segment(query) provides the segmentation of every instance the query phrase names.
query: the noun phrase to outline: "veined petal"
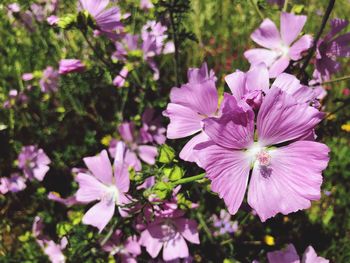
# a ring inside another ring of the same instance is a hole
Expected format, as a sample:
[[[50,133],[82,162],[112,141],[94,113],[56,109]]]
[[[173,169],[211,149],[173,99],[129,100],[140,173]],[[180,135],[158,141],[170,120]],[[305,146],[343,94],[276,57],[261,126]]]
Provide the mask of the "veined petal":
[[[199,161],[195,152],[194,151],[194,147],[200,143],[204,142],[209,140],[209,137],[203,132],[200,133],[196,135],[192,138],[186,144],[182,149],[179,155],[181,159],[190,162],[197,162]]]
[[[97,178],[103,183],[107,184],[111,184],[112,182],[112,166],[108,156],[107,150],[103,150],[99,155],[91,157],[86,157],[83,159],[85,163],[88,168],[96,178]]]
[[[198,225],[196,222],[196,221],[185,218],[177,218],[173,220],[176,225],[178,230],[185,239],[192,243],[196,244],[200,244],[199,236],[198,231]]]
[[[235,214],[239,208],[243,200],[247,186],[250,167],[250,158],[248,158],[244,151],[238,151],[224,148],[211,142],[201,143],[196,147],[201,166],[205,169],[207,176],[212,181],[211,187],[212,191],[218,193],[220,198],[223,198],[231,214]]]
[[[290,244],[284,249],[279,251],[275,251],[267,253],[267,258],[268,256],[269,263],[300,263],[300,260],[294,245]]]
[[[81,3],[83,8],[88,11],[91,15],[95,16],[101,12],[106,8],[109,3],[109,0],[80,0]]]
[[[102,231],[111,219],[114,213],[115,207],[115,203],[110,201],[100,201],[100,202],[96,204],[87,211],[84,216],[82,220],[83,223],[97,227],[99,230],[99,232],[103,232]]]
[[[301,54],[312,46],[313,40],[312,36],[308,35],[304,35],[290,47],[289,51],[289,55],[292,60],[298,60],[302,58]]]
[[[261,90],[265,92],[265,93],[268,91],[269,87],[269,73],[267,67],[265,63],[258,63],[260,64],[252,65],[251,67],[247,73],[246,74],[246,88],[248,91]]]
[[[186,137],[200,131],[202,129],[201,124],[202,117],[197,114],[196,112],[189,108],[178,104],[169,103],[165,112],[164,111],[164,115],[170,118],[170,122],[167,129],[167,137],[170,139],[174,139]]]
[[[225,80],[231,91],[233,96],[235,97],[237,101],[241,100],[245,94],[246,92],[245,81],[246,83],[246,74],[243,72],[237,70],[236,72],[230,74],[225,77]]]
[[[284,70],[288,67],[290,60],[290,58],[286,56],[284,56],[279,58],[270,66],[269,71],[269,77],[272,78],[276,78],[280,73],[284,72]]]
[[[180,258],[185,258],[189,256],[189,252],[188,247],[185,240],[184,239],[180,234],[176,234],[176,236],[172,239],[171,239],[164,243],[163,252],[163,260],[167,261],[174,260]]]
[[[281,17],[280,27],[282,40],[283,40],[285,44],[289,46],[298,36],[302,30],[306,22],[307,18],[306,16],[302,15],[295,15],[291,13],[282,12]]]
[[[146,250],[152,258],[153,258],[157,257],[163,245],[163,242],[160,241],[160,239],[151,235],[149,230],[147,229],[141,233],[140,239],[140,243],[141,245],[146,247]]]
[[[223,147],[234,149],[242,149],[253,143],[254,125],[254,115],[253,111],[249,108],[246,110],[242,109],[237,103],[235,98],[231,95],[225,94],[223,104],[223,115],[219,118],[208,118],[203,120],[204,126],[203,128],[206,134],[217,144]]]
[[[278,213],[286,214],[310,207],[312,200],[318,200],[320,197],[320,187],[322,183],[322,172],[327,166],[329,159],[329,148],[325,145],[320,143],[309,141],[297,141],[287,146],[267,151],[271,158],[269,166],[260,166],[257,160],[255,163],[248,191],[248,203],[257,213],[262,221],[274,216]]]
[[[92,176],[88,174],[83,173],[79,173],[76,177],[75,179],[79,184],[79,188],[76,194],[76,200],[80,202],[90,202],[96,200],[98,200],[105,194],[106,190],[106,186],[99,181],[99,180]]]
[[[260,144],[264,146],[271,145],[293,140],[306,135],[321,121],[323,114],[316,109],[305,104],[301,104],[291,95],[277,88],[272,88],[266,96],[261,106],[257,119],[257,127],[259,140]]]
[[[259,28],[254,31],[251,35],[252,40],[261,46],[269,49],[278,48],[281,44],[281,38],[277,28],[274,22],[269,19],[264,19],[264,20],[259,27]]]
[[[248,60],[250,64],[255,64],[264,63],[269,67],[276,61],[279,55],[278,54],[276,51],[267,49],[259,48],[255,48],[257,49],[251,49],[244,52],[244,57]]]
[[[154,146],[145,145],[142,145],[138,146],[138,154],[141,159],[142,160],[147,163],[151,165],[152,165],[155,163],[155,159],[158,153],[157,148]]]

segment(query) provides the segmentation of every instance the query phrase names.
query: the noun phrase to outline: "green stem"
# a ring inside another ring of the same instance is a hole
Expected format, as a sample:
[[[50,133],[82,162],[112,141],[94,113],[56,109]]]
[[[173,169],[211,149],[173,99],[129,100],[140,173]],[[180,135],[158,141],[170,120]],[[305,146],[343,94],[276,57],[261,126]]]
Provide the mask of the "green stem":
[[[260,10],[257,4],[254,0],[250,0],[250,2],[254,7],[254,8],[261,19],[262,20],[264,20],[264,16]]]
[[[205,173],[203,173],[201,174],[185,178],[180,179],[174,182],[173,183],[174,187],[175,186],[188,183],[202,179],[205,177]]]
[[[338,82],[345,80],[346,80],[350,79],[350,75],[346,75],[348,76],[345,76],[337,78],[327,81],[321,83],[317,83],[310,86],[313,86],[324,85],[333,83]]]
[[[287,10],[288,4],[288,0],[285,0],[283,8],[283,11],[286,12]]]
[[[114,232],[115,228],[117,225],[118,221],[116,219],[113,224],[109,230],[107,234],[101,242],[101,247],[105,245],[106,243],[110,238]]]
[[[201,213],[200,212],[196,212],[198,213],[196,214],[199,221],[200,226],[202,227],[207,236],[209,240],[213,243],[213,238],[212,234],[203,217]]]

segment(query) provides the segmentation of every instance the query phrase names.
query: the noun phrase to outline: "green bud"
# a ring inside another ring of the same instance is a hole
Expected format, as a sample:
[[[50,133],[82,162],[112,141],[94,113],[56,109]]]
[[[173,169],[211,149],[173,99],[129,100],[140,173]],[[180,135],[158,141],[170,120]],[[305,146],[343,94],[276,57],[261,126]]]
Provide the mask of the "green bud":
[[[77,20],[77,16],[73,14],[69,14],[60,18],[57,24],[59,28],[65,29],[69,29],[76,25]]]
[[[172,185],[170,183],[164,182],[160,182],[156,183],[152,190],[152,192],[156,194],[160,199],[165,199],[169,197],[172,191]]]
[[[163,169],[163,173],[168,177],[170,181],[175,181],[180,179],[184,176],[184,172],[182,168],[176,165],[173,167],[168,167]]]
[[[72,230],[73,226],[73,225],[67,222],[60,222],[62,223],[58,223],[58,225],[56,227],[56,231],[59,237],[62,237],[66,235]]]
[[[172,162],[175,157],[175,150],[169,146],[165,144],[161,146],[159,153],[158,161],[161,163],[163,163],[167,164]]]

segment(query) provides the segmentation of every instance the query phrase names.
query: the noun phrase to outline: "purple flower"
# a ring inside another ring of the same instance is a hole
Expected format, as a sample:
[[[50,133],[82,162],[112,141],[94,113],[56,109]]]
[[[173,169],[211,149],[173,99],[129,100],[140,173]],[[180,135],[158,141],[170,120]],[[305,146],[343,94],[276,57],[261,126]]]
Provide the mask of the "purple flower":
[[[24,73],[22,76],[23,81],[29,81],[33,79],[34,78],[34,74],[32,73]]]
[[[291,60],[294,61],[298,60],[302,57],[302,53],[311,47],[312,43],[312,37],[309,35],[305,35],[296,41],[306,21],[307,17],[305,16],[300,16],[288,13],[282,12],[281,17],[281,23],[280,34],[275,24],[269,19],[265,19],[262,23],[259,28],[254,31],[251,36],[252,40],[264,48],[251,49],[245,52],[244,55],[251,64],[255,64],[264,63],[268,66],[270,77],[273,78],[283,72],[288,66]]]
[[[55,16],[56,15],[52,15],[48,17],[47,20],[48,24],[52,26],[53,25],[57,25],[57,24],[59,21],[59,17]]]
[[[348,24],[348,20],[338,19],[334,19],[330,21],[331,26],[331,30],[324,38],[319,40],[317,44],[316,61],[316,68],[320,75],[322,80],[329,80],[331,75],[339,71],[341,67],[341,64],[335,60],[339,57],[350,57],[350,32],[346,33],[342,35],[339,35],[340,31],[346,28]]]
[[[184,160],[193,162],[197,160],[196,156],[193,152],[193,148],[199,143],[206,141],[208,139],[207,135],[203,132],[203,120],[209,117],[216,116],[218,108],[218,95],[215,84],[216,79],[213,72],[208,73],[207,64],[204,62],[201,68],[188,69],[188,80],[189,82],[181,86],[181,88],[174,87],[171,91],[170,96],[170,102],[167,106],[167,108],[163,113],[163,115],[169,118],[170,122],[167,128],[167,138],[171,139],[184,138],[196,134],[184,147],[180,153],[180,158]]]
[[[49,258],[52,263],[64,263],[65,261],[65,257],[62,251],[67,246],[68,242],[67,238],[63,237],[60,242],[60,244],[56,244],[53,240],[50,240],[47,236],[42,233],[44,228],[43,221],[39,216],[36,216],[33,223],[32,229],[33,235],[37,242],[44,252]]]
[[[114,33],[118,29],[122,29],[123,25],[121,22],[122,16],[119,7],[113,7],[106,9],[110,1],[108,0],[80,0],[81,5],[83,9],[88,11],[89,13],[94,19],[99,30],[103,33]]]
[[[28,101],[28,97],[27,96],[23,91],[19,92],[17,90],[13,89],[12,88],[9,92],[9,99],[4,102],[3,107],[8,109],[15,105],[20,105],[25,103]]]
[[[130,122],[126,122],[121,124],[118,128],[120,135],[125,143],[127,147],[125,161],[129,166],[134,168],[136,171],[140,171],[142,167],[141,164],[140,159],[146,163],[151,165],[155,164],[155,159],[158,153],[157,148],[153,146],[147,145],[142,144],[138,136],[135,136],[135,127],[134,123]],[[116,147],[118,140],[112,140],[109,147],[109,152],[114,155]]]
[[[61,75],[70,73],[75,72],[82,72],[85,70],[85,66],[80,60],[76,59],[62,59],[59,63],[59,71],[58,71]]]
[[[160,116],[155,117],[154,115],[155,113],[154,109],[146,109],[143,114],[142,117],[142,126],[140,130],[140,134],[142,142],[145,143],[152,143],[154,142],[160,145],[165,143],[167,137],[163,134],[165,134],[166,130],[161,124],[161,120]]]
[[[74,195],[66,198],[62,198],[59,194],[60,193],[53,192],[49,192],[48,196],[47,196],[49,200],[52,200],[62,204],[66,206],[72,206],[78,204],[80,203],[76,200],[76,196]]]
[[[309,246],[305,251],[303,257],[301,261],[293,244],[289,244],[284,250],[276,251],[267,253],[267,255],[269,263],[301,263],[299,262],[306,263],[327,263],[330,261],[326,259],[321,257],[318,257],[315,251],[312,246]]]
[[[318,200],[320,196],[320,188],[322,181],[322,172],[327,166],[329,159],[328,155],[329,149],[325,144],[300,139],[307,137],[312,133],[314,128],[321,120],[323,116],[317,109],[299,101],[291,94],[277,87],[272,87],[268,92],[262,103],[255,122],[255,115],[251,107],[244,107],[238,104],[234,96],[226,94],[224,96],[222,115],[220,118],[207,118],[204,122],[204,132],[209,136],[210,140],[195,147],[195,154],[199,156],[199,164],[206,170],[207,176],[212,182],[211,187],[214,192],[218,193],[220,198],[224,199],[230,213],[235,214],[239,208],[244,198],[251,168],[253,169],[248,192],[248,203],[256,212],[263,221],[279,213],[286,214],[310,207],[310,200]],[[276,147],[283,142],[284,146]],[[256,133],[257,140],[253,141]]]
[[[19,13],[21,9],[18,3],[11,3],[13,4],[9,4],[7,7],[9,11],[15,13]]]
[[[49,66],[43,71],[43,75],[39,82],[40,88],[41,86],[41,91],[45,93],[56,92],[58,89],[58,84],[59,74],[57,70],[53,69],[53,67]]]
[[[122,238],[123,235],[121,230],[117,229],[112,236],[106,243],[102,248],[103,250],[109,252],[112,256],[117,255],[120,257],[121,263],[137,263],[136,257],[141,254],[141,247],[136,236],[131,236],[127,238],[127,239],[123,241]]]
[[[127,165],[125,163],[125,145],[121,142],[119,142],[116,148],[116,153],[113,168],[108,157],[107,151],[103,150],[99,155],[91,157],[84,158],[84,161],[90,172],[85,173],[81,172],[76,176],[76,180],[79,184],[79,188],[76,194],[76,200],[80,202],[87,203],[95,201],[99,202],[87,211],[82,220],[83,224],[88,224],[97,227],[100,233],[111,219],[114,214],[116,204],[121,215],[124,215],[121,205],[127,204],[129,200],[126,194],[128,192],[130,183],[128,169]]]
[[[199,237],[197,227],[197,223],[193,220],[181,217],[168,217],[162,218],[158,217],[152,223],[148,224],[145,230],[141,233],[140,242],[142,246],[145,246],[147,251],[153,259],[157,256],[163,247],[163,260],[166,261],[175,260],[181,258],[189,258],[189,252],[186,240],[191,243],[196,244],[200,244]]]
[[[230,234],[236,232],[238,229],[238,222],[236,221],[231,221],[231,215],[224,210],[223,209],[220,211],[220,215],[218,218],[218,216],[214,214],[212,217],[213,223],[214,228],[215,226],[216,231],[214,232],[214,236],[216,236],[223,235],[227,233]]]
[[[18,157],[18,166],[23,172],[25,176],[30,180],[36,179],[42,181],[49,170],[49,166],[48,166],[51,162],[49,158],[43,150],[33,145],[28,146],[24,146],[21,151]]]
[[[150,9],[154,7],[154,5],[153,5],[151,0],[140,0],[140,8],[144,10],[146,10]]]
[[[21,176],[17,173],[15,173],[11,175],[10,178],[5,177],[1,177],[0,180],[0,192],[1,194],[5,194],[9,192],[15,193],[24,190],[26,187],[26,179]]]

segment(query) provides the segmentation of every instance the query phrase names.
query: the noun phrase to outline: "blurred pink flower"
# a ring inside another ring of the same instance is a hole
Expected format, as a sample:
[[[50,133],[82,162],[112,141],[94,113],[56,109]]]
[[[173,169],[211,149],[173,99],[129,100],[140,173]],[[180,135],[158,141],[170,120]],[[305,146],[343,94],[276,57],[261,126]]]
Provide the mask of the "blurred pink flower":
[[[76,59],[61,59],[59,63],[59,69],[58,73],[62,75],[74,72],[81,72],[85,71],[85,66],[80,60]]]
[[[51,162],[49,158],[43,150],[33,145],[28,146],[24,146],[21,151],[18,157],[18,166],[23,172],[26,177],[30,180],[36,179],[37,180],[42,181],[49,170],[49,166],[48,166]]]
[[[50,66],[49,66],[43,71],[43,75],[39,82],[40,88],[41,86],[41,91],[45,93],[55,92],[58,90],[58,86],[59,74],[57,70]]]
[[[7,177],[1,177],[0,180],[0,192],[1,194],[5,194],[9,192],[15,193],[24,190],[26,187],[26,179],[18,174],[19,173],[13,173],[9,178]]]
[[[146,109],[142,115],[142,126],[140,130],[140,134],[142,142],[145,143],[152,143],[154,142],[160,145],[165,143],[166,139],[166,138],[165,134],[166,130],[161,124],[161,116],[155,116],[155,112],[154,109],[148,109],[150,108]]]

